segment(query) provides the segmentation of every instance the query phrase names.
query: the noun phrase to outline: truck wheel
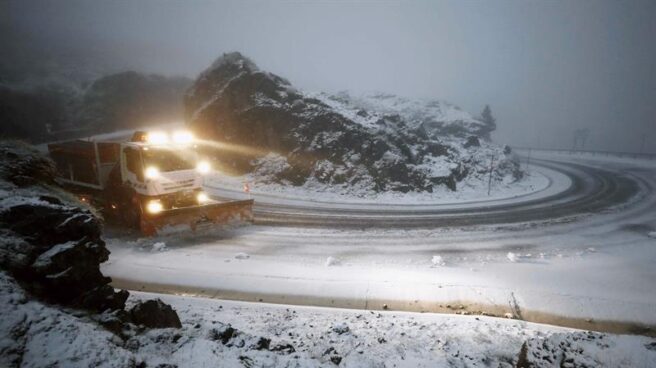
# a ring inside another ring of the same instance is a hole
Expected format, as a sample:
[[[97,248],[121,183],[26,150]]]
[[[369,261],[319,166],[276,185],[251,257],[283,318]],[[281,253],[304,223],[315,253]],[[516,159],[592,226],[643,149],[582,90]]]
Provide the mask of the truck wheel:
[[[140,203],[134,196],[131,201],[126,205],[124,214],[123,215],[123,219],[126,225],[131,228],[139,229],[140,227],[142,211]]]

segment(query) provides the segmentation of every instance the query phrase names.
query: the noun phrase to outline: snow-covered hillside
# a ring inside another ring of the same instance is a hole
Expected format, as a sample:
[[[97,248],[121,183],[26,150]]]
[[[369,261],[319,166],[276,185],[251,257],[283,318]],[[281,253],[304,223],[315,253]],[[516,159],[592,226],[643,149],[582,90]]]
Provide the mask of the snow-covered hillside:
[[[82,82],[65,73],[34,77],[29,75],[19,78],[14,75],[9,75],[10,79],[0,71],[0,136],[7,138],[16,138],[31,142],[39,142],[68,139],[104,132],[110,132],[121,129],[134,129],[151,124],[167,123],[182,120],[182,96],[191,81],[187,78],[138,73],[131,71],[102,76]]]
[[[486,127],[481,120],[474,118],[471,114],[448,102],[434,99],[410,99],[387,93],[375,92],[358,95],[353,95],[345,91],[336,94],[318,93],[310,93],[309,96],[319,99],[353,121],[367,127],[376,129],[378,120],[390,115],[399,115],[411,128],[422,128],[428,133],[438,138],[450,135],[459,135],[463,136],[476,135],[484,135]]]
[[[492,167],[494,182],[510,183],[522,179],[523,175],[517,160],[509,150],[485,140],[490,131],[487,126],[467,113],[448,103],[437,101],[415,101],[384,94],[372,94],[354,97],[345,92],[335,95],[303,92],[295,88],[285,79],[260,69],[249,59],[238,53],[230,53],[223,56],[202,73],[188,92],[185,101],[188,124],[200,136],[219,141],[218,149],[211,153],[220,171],[240,175],[252,173],[258,182],[298,186],[313,186],[317,183],[346,189],[359,188],[373,192],[431,192],[445,189],[457,191],[463,182],[473,178],[481,182]]]

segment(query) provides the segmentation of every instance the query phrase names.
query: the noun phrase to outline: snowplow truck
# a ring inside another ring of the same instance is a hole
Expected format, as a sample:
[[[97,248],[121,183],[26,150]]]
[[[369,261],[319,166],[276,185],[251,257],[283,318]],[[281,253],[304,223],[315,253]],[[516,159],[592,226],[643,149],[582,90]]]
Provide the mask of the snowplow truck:
[[[209,162],[199,158],[193,136],[187,132],[177,132],[172,135],[161,132],[145,132],[137,131],[128,142],[78,140],[49,144],[48,151],[58,170],[57,181],[85,201],[98,208],[107,219],[113,219],[128,226],[140,229],[143,235],[148,236],[189,228],[194,231],[201,224],[223,224],[236,221],[243,222],[253,222],[252,210],[253,200],[215,201],[202,188],[204,177],[212,171]]]

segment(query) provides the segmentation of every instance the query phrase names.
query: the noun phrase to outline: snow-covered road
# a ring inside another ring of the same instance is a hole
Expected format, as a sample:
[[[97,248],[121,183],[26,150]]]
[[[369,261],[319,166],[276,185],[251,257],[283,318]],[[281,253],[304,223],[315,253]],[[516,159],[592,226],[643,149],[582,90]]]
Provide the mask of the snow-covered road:
[[[543,155],[541,173],[550,178],[551,186],[530,195],[475,204],[422,205],[411,208],[399,208],[386,203],[376,207],[369,204],[321,204],[318,217],[323,223],[329,216],[340,220],[331,227],[313,227],[306,219],[293,226],[288,223],[312,216],[304,204],[261,198],[256,216],[266,217],[273,209],[284,214],[260,225],[193,235],[142,239],[119,234],[107,239],[112,255],[102,271],[113,278],[115,286],[139,290],[202,295],[227,299],[359,308],[470,313],[509,314],[522,319],[599,330],[651,333],[643,328],[656,325],[656,268],[656,240],[649,235],[656,229],[655,164],[649,161],[576,159],[566,155]],[[406,229],[370,223],[375,212],[397,225],[405,226],[404,217],[415,222],[427,211],[429,216],[451,216],[460,220],[454,222],[431,218],[418,228]],[[555,171],[567,174],[569,181]]]
[[[534,160],[536,164],[532,168],[533,175],[549,178],[545,187],[520,195],[508,195],[489,200],[436,203],[428,202],[416,204],[356,202],[352,203],[338,202],[330,203],[314,199],[300,199],[263,194],[255,194],[255,205],[256,223],[264,225],[281,225],[364,228],[378,227],[387,228],[426,228],[481,225],[486,224],[504,224],[552,219],[588,213],[596,213],[610,207],[625,203],[635,197],[640,190],[651,191],[651,185],[640,182],[637,177],[627,178],[624,174],[601,168],[553,160]],[[208,190],[216,197],[238,198],[243,195],[236,191],[209,185]]]

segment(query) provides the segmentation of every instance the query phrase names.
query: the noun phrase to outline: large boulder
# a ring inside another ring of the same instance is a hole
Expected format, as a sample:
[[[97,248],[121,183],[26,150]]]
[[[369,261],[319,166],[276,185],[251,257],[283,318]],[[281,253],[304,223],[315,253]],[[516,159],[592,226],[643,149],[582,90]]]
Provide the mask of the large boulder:
[[[0,236],[0,267],[10,273],[30,292],[49,301],[91,310],[122,309],[127,297],[127,291],[116,292],[109,284],[111,280],[100,272],[100,264],[108,259],[109,253],[101,236],[101,221],[91,211],[51,186],[54,182],[54,166],[50,160],[28,146],[17,142],[0,142]]]
[[[177,314],[173,308],[159,299],[152,299],[154,300],[141,301],[137,302],[130,310],[129,312],[132,322],[138,325],[142,325],[149,328],[182,328],[181,323]]]
[[[537,337],[531,338],[524,342],[520,349],[516,365],[517,368],[537,368],[560,367],[596,367],[605,366],[607,362],[598,360],[611,345],[606,335],[601,333],[577,331],[569,333],[558,333],[545,337]]]

